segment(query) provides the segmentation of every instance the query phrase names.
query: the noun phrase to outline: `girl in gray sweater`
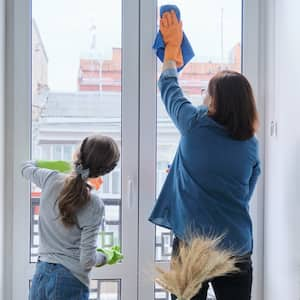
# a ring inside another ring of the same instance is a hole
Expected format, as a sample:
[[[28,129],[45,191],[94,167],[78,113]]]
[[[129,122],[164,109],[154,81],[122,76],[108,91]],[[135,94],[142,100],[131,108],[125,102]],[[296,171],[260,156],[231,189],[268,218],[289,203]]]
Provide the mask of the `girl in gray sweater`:
[[[22,175],[43,190],[40,202],[39,230],[40,236],[39,257],[29,296],[30,300],[48,300],[52,299],[73,300],[84,300],[89,298],[89,274],[93,266],[103,266],[106,262],[106,256],[96,250],[99,230],[104,214],[104,204],[88,183],[88,178],[96,178],[112,171],[118,163],[120,155],[118,147],[114,140],[106,136],[94,135],[84,139],[76,156],[73,173],[67,175],[51,170],[41,168],[33,161],[25,162],[22,168]]]

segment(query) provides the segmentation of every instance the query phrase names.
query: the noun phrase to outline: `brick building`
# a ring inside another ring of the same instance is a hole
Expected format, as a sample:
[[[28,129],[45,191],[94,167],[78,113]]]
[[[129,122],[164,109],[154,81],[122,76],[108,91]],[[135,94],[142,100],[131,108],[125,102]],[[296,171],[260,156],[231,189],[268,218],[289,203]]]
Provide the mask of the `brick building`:
[[[100,91],[121,92],[121,48],[112,48],[112,58],[109,60],[102,60],[94,56],[87,57],[83,57],[80,59],[80,63],[78,79],[78,91]],[[213,75],[219,71],[226,69],[240,71],[241,61],[241,45],[237,43],[231,51],[228,63],[212,62],[213,61],[203,62],[192,62],[187,65],[180,74],[181,85],[186,94],[191,95],[200,95],[207,88],[208,82]]]
[[[112,60],[102,60],[96,56],[90,56],[80,58],[80,63],[78,79],[78,91],[102,91],[117,92],[121,92],[121,48],[112,48]]]
[[[43,94],[48,88],[48,57],[38,28],[35,20],[33,18],[32,23],[32,117],[35,122],[39,117],[43,100]]]

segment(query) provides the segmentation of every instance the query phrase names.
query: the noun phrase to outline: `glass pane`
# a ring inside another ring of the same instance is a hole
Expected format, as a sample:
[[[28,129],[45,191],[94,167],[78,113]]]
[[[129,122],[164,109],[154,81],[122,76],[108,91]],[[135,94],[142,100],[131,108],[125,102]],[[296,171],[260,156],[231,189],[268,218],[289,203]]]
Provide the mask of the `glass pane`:
[[[71,145],[63,145],[63,155],[62,159],[66,161],[70,161],[72,160],[73,148],[75,148]]]
[[[121,281],[119,280],[93,280],[91,281],[90,290],[90,295],[89,299],[92,300],[120,300],[121,298]]]
[[[115,194],[120,194],[121,192],[120,177],[121,173],[120,175],[120,171],[119,169],[112,171],[112,193]]]
[[[229,69],[241,72],[241,40],[242,0],[206,0],[200,1],[194,0],[190,1],[178,0],[167,1],[165,0],[158,0],[158,7],[165,4],[175,4],[180,8],[181,12],[184,30],[193,47],[195,52],[195,56],[191,62],[183,69],[179,76],[180,84],[185,94],[195,106],[203,104],[204,95],[211,77],[221,70]],[[157,93],[157,196],[159,193],[167,175],[167,171],[168,167],[172,162],[179,140],[179,133],[169,118],[162,103],[159,91]],[[156,230],[156,261],[170,260],[170,253],[171,242],[169,238],[165,238],[168,231],[157,227]],[[161,71],[161,63],[158,61],[158,75]]]
[[[39,212],[39,208],[40,192],[32,192],[32,196],[31,201],[32,205],[31,206],[31,237],[30,241],[31,249],[31,262],[35,262],[37,261],[38,251],[39,241],[38,228]]]
[[[104,202],[105,206],[105,221],[102,225],[101,229],[100,236],[98,243],[100,247],[110,247],[114,245],[118,245],[120,243],[121,235],[121,202],[120,198],[116,197],[110,198],[102,198]]]
[[[54,150],[54,154],[52,155],[54,155],[53,159],[56,160],[62,160],[62,146],[60,145],[53,145],[54,147],[53,146]]]
[[[74,150],[83,138],[94,133],[99,133],[113,137],[121,148],[121,71],[122,55],[121,40],[122,18],[122,0],[101,1],[95,0],[86,1],[82,0],[32,0],[32,159],[59,160],[71,161]],[[101,234],[99,240],[99,245],[121,244],[121,172],[119,164],[117,171],[104,177],[104,183],[99,191],[105,203],[106,217],[106,222],[101,229],[106,231],[105,236]],[[40,190],[32,185],[31,226],[31,249],[30,262],[36,262],[39,241],[38,234],[38,222]]]
[[[162,227],[157,226],[156,229],[156,243],[155,247],[156,251],[156,261],[164,261],[169,260],[170,257],[172,253],[172,243],[174,238],[173,233],[169,230]]]

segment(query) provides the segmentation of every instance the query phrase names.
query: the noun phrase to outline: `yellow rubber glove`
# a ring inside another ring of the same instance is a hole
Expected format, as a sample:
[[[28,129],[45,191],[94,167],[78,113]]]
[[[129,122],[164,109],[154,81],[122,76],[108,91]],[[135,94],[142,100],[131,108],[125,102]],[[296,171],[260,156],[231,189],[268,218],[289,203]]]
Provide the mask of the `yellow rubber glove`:
[[[181,67],[183,64],[183,60],[181,48],[182,41],[183,37],[182,22],[177,19],[175,11],[165,12],[162,17],[160,21],[160,31],[162,35],[164,41],[166,45],[165,51],[165,55],[164,59],[165,61],[172,60],[176,62],[177,67]]]

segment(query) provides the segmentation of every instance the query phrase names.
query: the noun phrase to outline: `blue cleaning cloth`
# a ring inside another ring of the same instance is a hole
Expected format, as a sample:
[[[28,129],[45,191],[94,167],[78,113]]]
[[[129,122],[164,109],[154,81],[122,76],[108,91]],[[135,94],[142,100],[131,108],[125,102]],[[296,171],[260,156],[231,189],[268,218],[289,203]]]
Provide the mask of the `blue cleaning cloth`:
[[[188,39],[185,34],[184,32],[183,35],[183,39],[181,47],[182,51],[183,61],[183,66],[177,69],[178,71],[182,70],[187,63],[193,58],[195,54]],[[164,61],[165,45],[163,38],[160,32],[161,31],[159,31],[156,36],[153,46],[153,50],[155,48],[157,57],[163,62]],[[162,17],[164,13],[169,11],[174,10],[179,21],[181,20],[181,17],[179,8],[175,5],[164,5],[160,7],[160,17]]]

